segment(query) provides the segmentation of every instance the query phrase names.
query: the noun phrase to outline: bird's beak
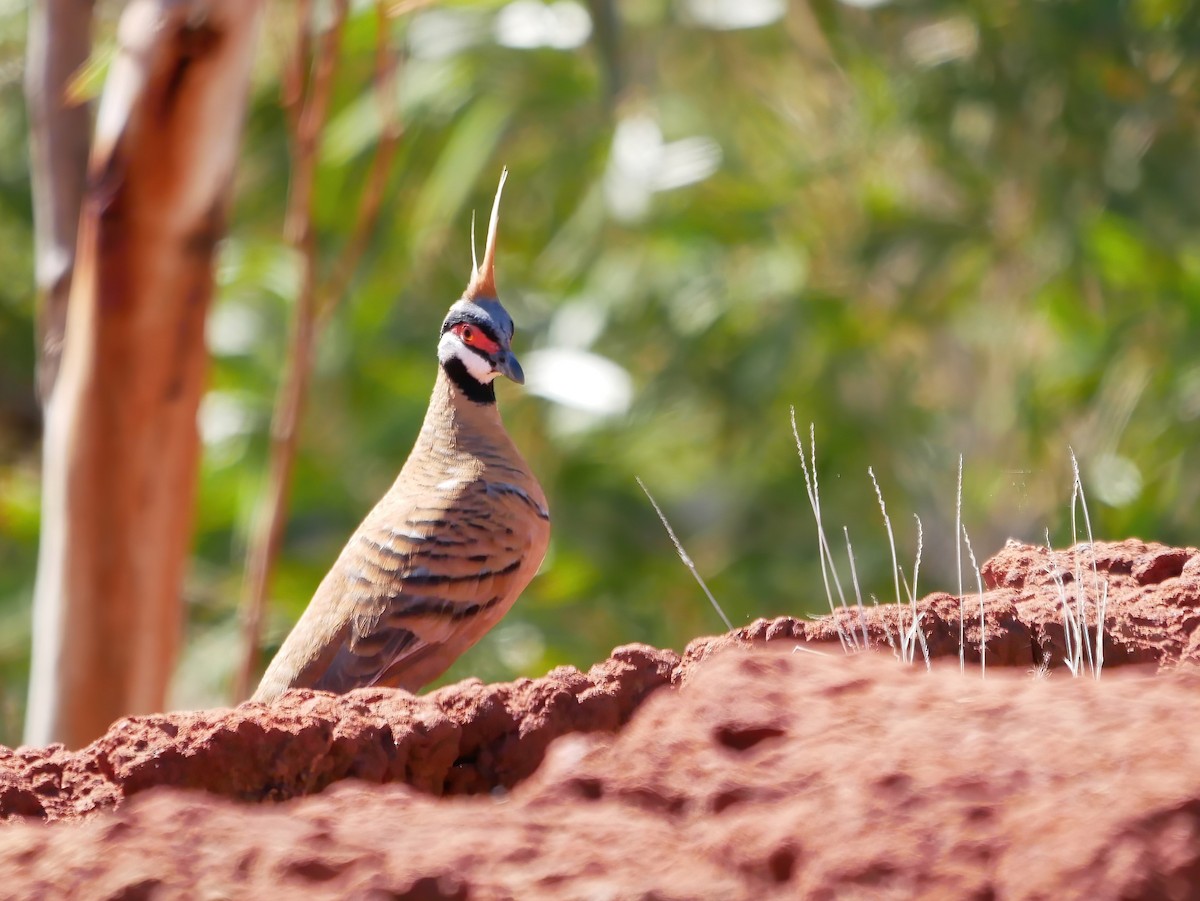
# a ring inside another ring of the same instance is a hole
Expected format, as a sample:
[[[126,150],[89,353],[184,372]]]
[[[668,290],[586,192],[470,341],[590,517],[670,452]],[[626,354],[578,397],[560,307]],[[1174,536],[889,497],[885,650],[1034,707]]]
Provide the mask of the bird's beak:
[[[495,366],[499,372],[518,384],[524,384],[525,378],[521,367],[516,357],[511,350],[505,350]]]

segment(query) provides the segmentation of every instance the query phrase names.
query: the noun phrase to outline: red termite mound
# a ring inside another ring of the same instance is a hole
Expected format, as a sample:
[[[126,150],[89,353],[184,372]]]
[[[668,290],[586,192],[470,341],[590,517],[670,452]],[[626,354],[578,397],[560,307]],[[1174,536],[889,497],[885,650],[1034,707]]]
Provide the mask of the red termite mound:
[[[748,898],[845,896],[1200,897],[1200,677],[1188,664],[1200,657],[1200,552],[1132,541],[1057,552],[1012,543],[984,566],[987,678],[979,678],[980,596],[963,598],[965,672],[959,672],[959,598],[933,594],[918,605],[933,667],[899,665],[891,653],[843,654],[837,626],[886,651],[912,612],[880,607],[816,621],[762,620],[721,637],[694,641],[683,656],[642,646],[623,647],[585,674],[564,667],[540,679],[488,686],[473,680],[420,697],[378,689],[339,697],[297,690],[276,705],[127,718],[86,749],[0,749],[0,882],[10,897],[260,897],[284,892],[316,897],[499,898]],[[1062,601],[1078,610],[1082,596],[1092,635],[1088,659],[1096,663],[1094,609],[1104,598],[1103,677],[1073,679],[1062,663],[1068,647]]]

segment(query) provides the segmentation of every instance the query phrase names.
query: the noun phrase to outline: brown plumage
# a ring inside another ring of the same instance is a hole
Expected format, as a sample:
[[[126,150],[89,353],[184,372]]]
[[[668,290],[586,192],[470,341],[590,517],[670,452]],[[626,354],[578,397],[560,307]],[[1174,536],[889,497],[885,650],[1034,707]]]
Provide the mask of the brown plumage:
[[[483,262],[475,267],[464,297],[452,306],[441,330],[438,372],[426,417],[413,449],[393,485],[352,536],[262,679],[253,700],[270,701],[292,686],[340,692],[371,684],[416,690],[436,678],[501,619],[539,568],[549,540],[549,517],[545,495],[501,423],[491,381],[500,373],[522,383],[522,371],[511,351],[512,320],[496,298],[494,267],[498,212],[504,174],[492,210]]]

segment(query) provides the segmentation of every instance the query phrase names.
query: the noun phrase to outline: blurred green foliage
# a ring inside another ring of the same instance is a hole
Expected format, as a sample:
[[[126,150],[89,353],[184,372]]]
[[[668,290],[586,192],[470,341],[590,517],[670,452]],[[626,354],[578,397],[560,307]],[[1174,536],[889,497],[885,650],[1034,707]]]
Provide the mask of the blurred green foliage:
[[[1080,458],[1097,537],[1137,536],[1186,545],[1200,528],[1200,470],[1192,440],[1200,413],[1200,184],[1191,171],[1200,154],[1200,16],[1191,0],[930,0],[787,3],[783,0],[516,1],[447,4],[393,19],[391,39],[405,53],[395,93],[405,131],[387,189],[383,219],[348,295],[322,338],[295,477],[287,539],[274,582],[268,653],[273,651],[350,532],[395,475],[419,426],[433,377],[436,328],[469,276],[471,210],[487,211],[501,165],[509,166],[498,267],[500,293],[518,324],[517,351],[531,373],[529,390],[500,387],[504,419],[548,491],[556,527],[546,567],[505,622],[450,673],[502,679],[568,662],[585,668],[624,641],[677,647],[722,626],[676,556],[634,477],[644,478],[732,619],[818,612],[825,604],[812,521],[787,416],[816,425],[824,520],[836,549],[848,525],[864,590],[891,598],[890,556],[867,466],[877,472],[905,559],[915,550],[914,513],[925,523],[921,590],[956,587],[954,535],[956,460],[965,456],[963,518],[982,559],[1009,537],[1069,542],[1070,446]],[[297,264],[279,235],[289,167],[277,78],[292,27],[287,4],[275,4],[268,19],[211,324],[211,390],[201,415],[207,443],[193,564],[185,592],[190,624],[175,695],[180,706],[223,703],[237,652],[236,612],[247,531],[262,487],[269,423],[297,280]],[[0,743],[19,740],[38,521],[38,422],[33,394],[31,217],[20,80],[24,10],[0,14],[0,470]],[[370,85],[376,21],[370,4],[355,4],[322,151],[316,223],[324,266],[344,247],[381,121]]]

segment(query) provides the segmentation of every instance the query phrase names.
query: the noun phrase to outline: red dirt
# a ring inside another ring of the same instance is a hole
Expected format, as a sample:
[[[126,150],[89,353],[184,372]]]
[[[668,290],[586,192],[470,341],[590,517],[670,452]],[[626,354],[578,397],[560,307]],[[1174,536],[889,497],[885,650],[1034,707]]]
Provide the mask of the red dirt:
[[[763,619],[723,637],[694,641],[684,655],[631,645],[585,674],[564,667],[541,679],[489,686],[472,680],[419,697],[380,689],[335,696],[298,690],[276,705],[130,718],[86,749],[0,749],[0,854],[0,884],[6,897],[261,897],[303,892],[308,897],[501,898],[741,898],[941,895],[948,897],[1200,897],[1200,674],[1185,664],[1200,661],[1200,552],[1132,541],[1054,554],[1068,599],[1080,583],[1094,601],[1108,584],[1103,679],[1073,679],[1060,664],[1065,650],[1059,587],[1047,569],[1049,550],[1011,544],[984,566],[988,678],[979,679],[979,594],[965,597],[968,670],[958,672],[958,599],[934,594],[920,602],[930,653],[954,659],[903,668],[889,654],[842,655],[834,620]],[[895,636],[899,611],[872,607],[865,618],[868,635],[886,651],[885,627]],[[859,629],[856,613],[835,620]],[[1047,661],[1050,678],[1030,675]]]

